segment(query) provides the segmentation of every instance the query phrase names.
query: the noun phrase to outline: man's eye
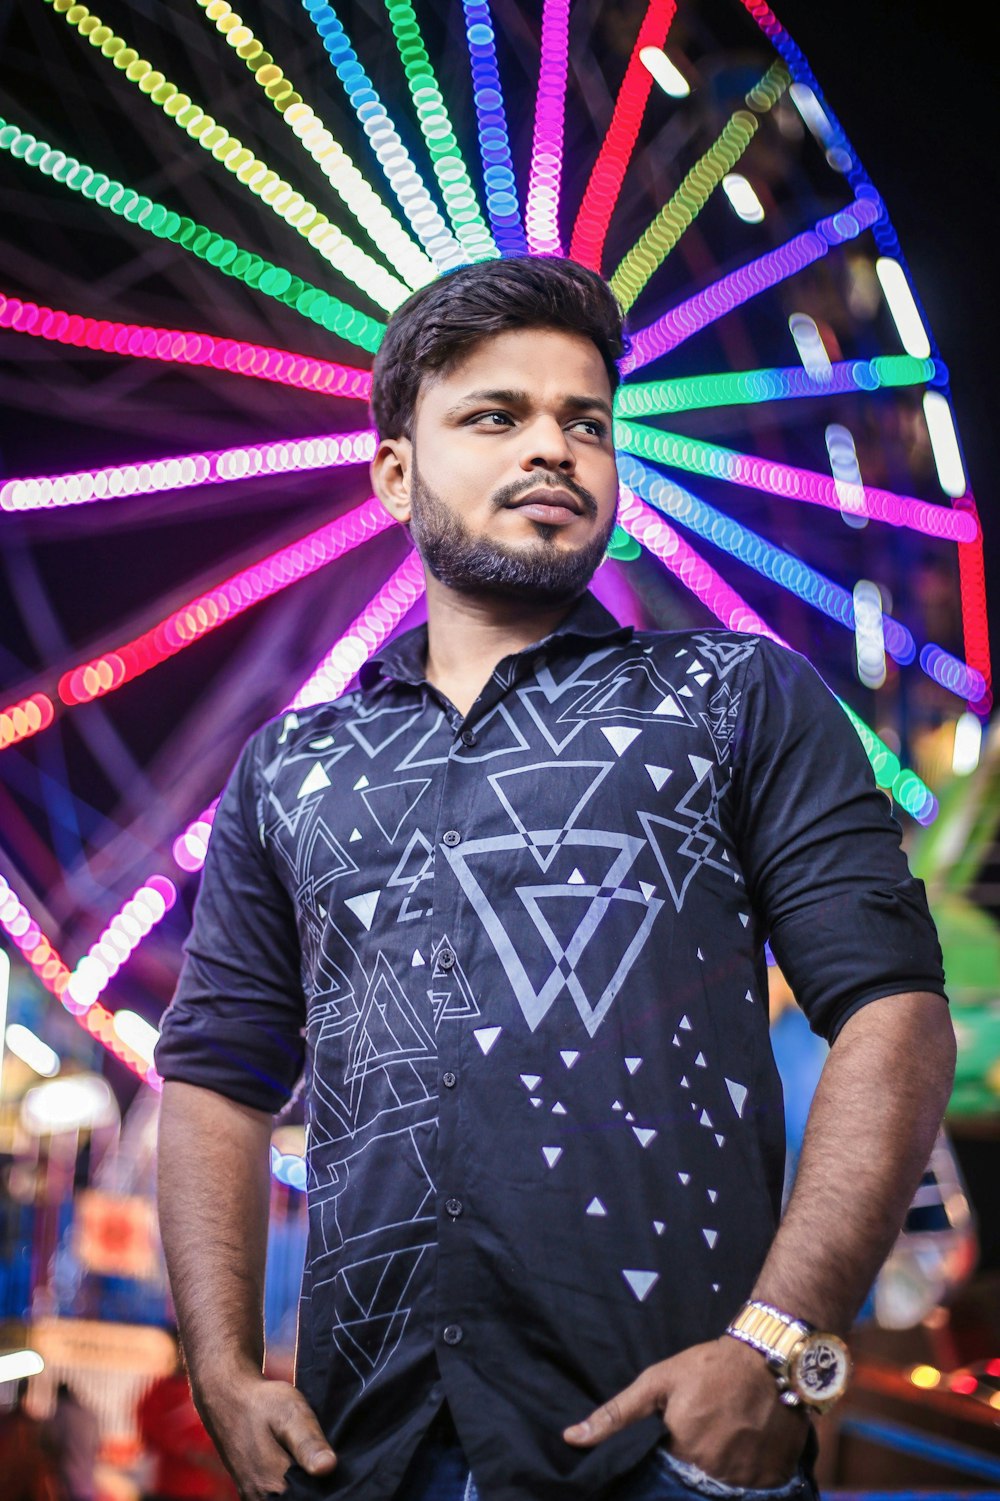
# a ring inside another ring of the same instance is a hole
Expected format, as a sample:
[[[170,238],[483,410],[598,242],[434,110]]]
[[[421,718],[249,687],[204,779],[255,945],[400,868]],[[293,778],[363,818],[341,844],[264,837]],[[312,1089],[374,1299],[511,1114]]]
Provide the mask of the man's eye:
[[[607,433],[607,426],[602,422],[595,419],[582,419],[573,425],[578,429],[582,429],[590,436],[601,439],[605,437]]]
[[[500,411],[489,412],[477,414],[471,419],[474,424],[482,424],[493,426],[509,425],[512,420],[508,414]]]

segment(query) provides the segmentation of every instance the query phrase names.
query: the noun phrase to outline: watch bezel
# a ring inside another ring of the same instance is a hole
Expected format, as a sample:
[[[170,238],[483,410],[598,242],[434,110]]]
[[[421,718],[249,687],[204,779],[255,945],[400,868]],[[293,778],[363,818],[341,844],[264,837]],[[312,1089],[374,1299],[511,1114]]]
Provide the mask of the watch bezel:
[[[843,1396],[849,1383],[851,1372],[851,1360],[849,1351],[844,1341],[835,1335],[813,1330],[804,1336],[788,1359],[786,1378],[790,1387],[803,1404],[819,1412],[825,1412]],[[819,1387],[810,1376],[807,1362],[823,1349],[833,1353],[834,1374]]]

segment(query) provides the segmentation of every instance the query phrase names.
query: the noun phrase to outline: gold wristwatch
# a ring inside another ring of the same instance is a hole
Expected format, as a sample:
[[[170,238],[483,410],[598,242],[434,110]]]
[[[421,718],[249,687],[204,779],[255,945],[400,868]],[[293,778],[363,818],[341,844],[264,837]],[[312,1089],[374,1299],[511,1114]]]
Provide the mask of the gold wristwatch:
[[[817,1331],[815,1327],[762,1302],[753,1300],[746,1303],[727,1328],[725,1333],[755,1349],[764,1357],[777,1382],[781,1401],[789,1406],[804,1406],[819,1414],[828,1411],[845,1392],[851,1372],[851,1360],[845,1343],[837,1336]]]

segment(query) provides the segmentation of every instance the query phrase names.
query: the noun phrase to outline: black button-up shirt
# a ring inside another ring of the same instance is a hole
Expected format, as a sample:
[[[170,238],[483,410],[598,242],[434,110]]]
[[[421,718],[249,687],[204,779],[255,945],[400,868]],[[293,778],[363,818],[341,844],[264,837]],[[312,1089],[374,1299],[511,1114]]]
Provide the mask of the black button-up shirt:
[[[621,627],[587,594],[553,636],[500,662],[465,720],[425,679],[426,630],[403,635],[363,669],[359,691],[269,723],[249,741],[219,807],[181,981],[156,1056],[160,1072],[268,1111],[283,1107],[304,1067],[310,1222],[296,1376],[341,1458],[335,1475],[318,1483],[292,1472],[293,1495],[390,1498],[437,1405],[445,1398],[486,1501],[595,1496],[657,1441],[659,1420],[644,1422],[593,1451],[570,1449],[559,1433],[660,1358],[719,1334],[751,1289],[776,1227],[784,1157],[782,1096],[769,1044],[764,940],[768,939],[815,1029],[832,1039],[851,1012],[877,997],[914,989],[943,992],[939,950],[919,882],[909,877],[896,826],[849,722],[808,663],[768,640],[721,631],[640,634]]]

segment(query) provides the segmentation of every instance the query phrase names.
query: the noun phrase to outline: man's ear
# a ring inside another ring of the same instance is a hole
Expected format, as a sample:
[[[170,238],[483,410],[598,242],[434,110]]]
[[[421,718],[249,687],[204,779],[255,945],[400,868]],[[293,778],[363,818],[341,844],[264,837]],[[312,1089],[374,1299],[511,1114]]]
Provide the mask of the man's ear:
[[[411,511],[410,492],[412,453],[412,441],[405,437],[381,440],[370,467],[372,484],[376,494],[384,507],[395,520],[405,525],[409,523]]]

